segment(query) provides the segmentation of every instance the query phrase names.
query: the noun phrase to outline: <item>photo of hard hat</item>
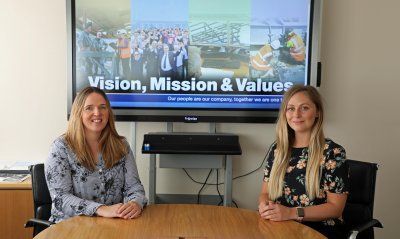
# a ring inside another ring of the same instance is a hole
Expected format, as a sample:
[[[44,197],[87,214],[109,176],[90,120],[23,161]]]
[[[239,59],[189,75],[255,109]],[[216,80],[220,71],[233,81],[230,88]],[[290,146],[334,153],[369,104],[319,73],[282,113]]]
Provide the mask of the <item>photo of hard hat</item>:
[[[295,33],[294,31],[290,31],[288,34],[288,37],[292,37],[296,34]]]
[[[271,45],[271,47],[275,50],[279,49],[281,47],[280,42],[279,40],[276,40],[272,41],[270,45]]]

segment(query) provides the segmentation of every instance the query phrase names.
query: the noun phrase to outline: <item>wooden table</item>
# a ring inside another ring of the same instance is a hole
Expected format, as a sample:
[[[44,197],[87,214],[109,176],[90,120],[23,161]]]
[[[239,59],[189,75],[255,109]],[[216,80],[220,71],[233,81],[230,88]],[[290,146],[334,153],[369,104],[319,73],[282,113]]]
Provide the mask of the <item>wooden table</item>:
[[[292,238],[296,239],[307,238],[326,238],[316,231],[299,223],[293,221],[279,222],[273,222],[261,219],[256,211],[226,207],[205,205],[187,204],[157,204],[146,207],[141,217],[137,219],[130,220],[80,216],[69,219],[52,226],[39,234],[34,239],[56,238],[61,239],[87,238],[106,239],[119,238],[117,239],[138,238],[174,238],[178,239],[211,238],[266,238],[285,239]]]
[[[23,239],[32,238],[32,228],[24,228],[24,225],[28,219],[33,218],[34,211],[33,208],[33,197],[31,187],[31,182],[29,178],[23,182],[0,182],[0,238],[5,239],[12,239],[16,238]]]

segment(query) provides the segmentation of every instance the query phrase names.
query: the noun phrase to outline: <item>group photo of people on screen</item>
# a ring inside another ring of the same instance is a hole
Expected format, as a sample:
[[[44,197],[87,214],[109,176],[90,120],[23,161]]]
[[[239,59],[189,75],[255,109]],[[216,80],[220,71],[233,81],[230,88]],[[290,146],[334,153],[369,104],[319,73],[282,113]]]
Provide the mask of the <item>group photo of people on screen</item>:
[[[150,81],[162,77],[177,81],[219,81],[228,78],[235,84],[234,79],[244,79],[248,81],[277,82],[297,84],[304,84],[307,80],[306,72],[308,48],[307,49],[309,20],[306,0],[298,1],[290,0],[288,4],[277,4],[277,0],[256,0],[238,1],[234,4],[228,0],[215,1],[211,0],[196,1],[182,0],[151,0],[147,1],[131,0],[118,1],[123,5],[124,12],[110,4],[101,4],[96,8],[89,4],[89,0],[76,0],[77,10],[75,25],[76,87],[79,89],[89,85],[100,87],[107,90],[107,86],[112,85],[112,90],[122,93],[123,89],[119,82],[124,81],[137,81],[138,87],[126,87],[129,92],[145,93],[142,89],[144,85],[148,86],[146,93],[149,93]],[[237,92],[242,94],[247,92]]]

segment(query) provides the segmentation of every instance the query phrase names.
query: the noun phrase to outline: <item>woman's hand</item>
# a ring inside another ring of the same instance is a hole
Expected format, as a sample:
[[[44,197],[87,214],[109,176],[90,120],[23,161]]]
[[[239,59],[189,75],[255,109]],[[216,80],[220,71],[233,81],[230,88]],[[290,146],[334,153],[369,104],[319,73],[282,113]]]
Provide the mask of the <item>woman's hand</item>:
[[[260,211],[260,205],[259,207],[259,211],[262,218],[271,220],[272,221],[283,221],[297,219],[297,215],[296,208],[290,208],[270,201],[264,208],[264,210]]]
[[[136,218],[140,216],[142,210],[141,206],[137,203],[133,201],[129,201],[131,202],[124,203],[117,211],[118,217],[126,219],[131,219]]]
[[[268,208],[268,206],[267,202],[263,201],[264,202],[259,203],[258,207],[258,211],[261,216],[264,212],[266,212]]]
[[[110,218],[116,217],[120,217],[118,215],[118,209],[123,205],[122,203],[118,203],[118,204],[111,205],[109,206],[103,205],[98,208],[97,207],[96,214],[99,216]]]

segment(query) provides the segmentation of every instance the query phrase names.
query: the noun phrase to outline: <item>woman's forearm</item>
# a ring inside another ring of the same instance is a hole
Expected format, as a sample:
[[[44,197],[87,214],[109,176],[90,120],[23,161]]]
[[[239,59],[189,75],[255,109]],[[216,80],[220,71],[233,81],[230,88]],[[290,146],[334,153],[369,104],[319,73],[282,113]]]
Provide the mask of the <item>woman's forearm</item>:
[[[343,210],[343,208],[339,207],[340,206],[328,202],[320,205],[310,206],[304,208],[304,216],[303,220],[308,221],[320,221],[332,218],[337,218],[341,217]],[[296,208],[292,208],[292,210],[297,210]]]
[[[261,203],[267,203],[268,205],[268,194],[266,193],[261,193],[259,197],[258,201],[259,205]]]

